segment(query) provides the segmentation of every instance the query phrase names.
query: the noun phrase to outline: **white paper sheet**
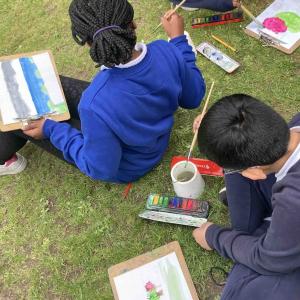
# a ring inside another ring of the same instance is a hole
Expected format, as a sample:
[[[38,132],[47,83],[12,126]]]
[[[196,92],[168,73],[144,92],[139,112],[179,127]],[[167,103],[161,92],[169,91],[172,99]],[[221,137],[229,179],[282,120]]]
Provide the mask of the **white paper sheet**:
[[[130,271],[116,277],[114,279],[119,300],[148,300],[150,291],[146,291],[146,285],[150,282],[155,287],[153,292],[162,293],[157,299],[162,300],[193,300],[175,252],[173,252],[163,257]]]

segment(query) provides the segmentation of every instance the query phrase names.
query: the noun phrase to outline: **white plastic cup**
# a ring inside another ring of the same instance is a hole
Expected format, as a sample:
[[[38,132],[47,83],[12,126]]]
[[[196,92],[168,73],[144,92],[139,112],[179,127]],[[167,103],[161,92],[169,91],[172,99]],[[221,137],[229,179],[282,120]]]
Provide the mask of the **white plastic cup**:
[[[204,191],[205,183],[195,164],[189,161],[181,161],[176,163],[171,170],[171,176],[175,192],[178,197],[189,198],[197,199]],[[193,172],[193,177],[186,181],[180,181],[180,175],[186,172]],[[179,175],[179,180],[177,179]]]

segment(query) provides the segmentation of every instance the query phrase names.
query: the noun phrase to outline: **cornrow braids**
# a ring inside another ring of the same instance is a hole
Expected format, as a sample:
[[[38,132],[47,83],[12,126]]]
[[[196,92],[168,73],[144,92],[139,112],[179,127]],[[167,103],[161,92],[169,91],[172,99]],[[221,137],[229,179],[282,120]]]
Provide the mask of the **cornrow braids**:
[[[90,44],[90,57],[99,65],[104,65],[107,67],[112,67],[119,64],[125,64],[131,59],[133,50],[136,43],[136,35],[132,24],[134,13],[133,8],[127,0],[73,0],[70,5],[69,9],[69,13],[72,25],[71,27],[73,39],[80,45]],[[95,34],[99,29],[113,25],[117,25],[112,27]]]

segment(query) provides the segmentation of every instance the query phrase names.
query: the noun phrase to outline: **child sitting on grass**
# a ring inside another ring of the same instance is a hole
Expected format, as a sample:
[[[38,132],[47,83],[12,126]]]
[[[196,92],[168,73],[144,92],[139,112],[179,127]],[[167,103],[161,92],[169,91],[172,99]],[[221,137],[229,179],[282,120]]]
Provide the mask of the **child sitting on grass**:
[[[214,161],[224,168],[227,198],[231,221],[231,228],[227,228],[208,222],[194,232],[194,237],[201,247],[207,250],[215,250],[221,255],[232,260],[235,264],[229,276],[221,298],[223,300],[296,300],[300,299],[300,166],[300,112],[296,115],[288,125],[281,116],[270,107],[256,99],[246,95],[238,94],[223,98],[214,104],[208,111],[201,123],[198,134],[199,149],[210,159]]]
[[[184,34],[184,21],[178,14],[174,14],[168,19],[162,18],[163,27],[170,38],[170,42],[158,40],[146,45],[142,43],[136,43],[136,37],[133,8],[127,0],[73,0],[70,5],[69,12],[71,20],[73,38],[80,45],[88,44],[92,60],[101,66],[101,70],[90,83],[69,78],[61,77],[62,84],[71,114],[71,121],[62,123],[42,119],[31,123],[21,132],[0,133],[0,175],[13,174],[22,171],[26,165],[26,159],[16,153],[28,140],[72,164],[76,165],[80,171],[94,179],[123,183],[138,180],[160,162],[167,148],[174,120],[173,115],[179,106],[190,109],[198,107],[205,93],[205,84],[202,76],[195,63],[195,56]]]

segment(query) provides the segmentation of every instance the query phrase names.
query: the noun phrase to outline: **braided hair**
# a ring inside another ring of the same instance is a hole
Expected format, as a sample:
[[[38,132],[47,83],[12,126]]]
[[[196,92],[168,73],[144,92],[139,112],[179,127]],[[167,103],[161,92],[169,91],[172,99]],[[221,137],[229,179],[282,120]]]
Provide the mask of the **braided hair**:
[[[90,45],[90,57],[99,65],[104,65],[107,67],[112,67],[119,64],[124,64],[130,61],[134,47],[136,43],[136,36],[134,28],[132,24],[134,13],[133,8],[127,0],[73,0],[70,5],[69,9],[69,13],[72,25],[71,27],[73,39],[80,45],[86,44]],[[113,27],[98,33],[96,33],[100,29],[109,26]]]

